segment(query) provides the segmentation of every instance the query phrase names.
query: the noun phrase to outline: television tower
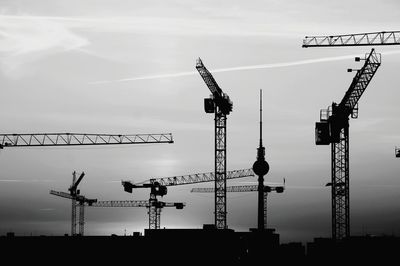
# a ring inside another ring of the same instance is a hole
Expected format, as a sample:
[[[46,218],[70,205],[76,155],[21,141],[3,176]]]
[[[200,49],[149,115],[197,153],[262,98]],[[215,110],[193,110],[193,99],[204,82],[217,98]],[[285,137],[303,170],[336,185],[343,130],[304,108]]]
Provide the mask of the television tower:
[[[264,216],[264,177],[269,171],[269,165],[267,161],[266,163],[265,156],[265,149],[262,143],[262,90],[260,90],[260,137],[259,146],[257,150],[257,159],[253,165],[253,169],[254,173],[258,176],[258,230],[264,230]]]

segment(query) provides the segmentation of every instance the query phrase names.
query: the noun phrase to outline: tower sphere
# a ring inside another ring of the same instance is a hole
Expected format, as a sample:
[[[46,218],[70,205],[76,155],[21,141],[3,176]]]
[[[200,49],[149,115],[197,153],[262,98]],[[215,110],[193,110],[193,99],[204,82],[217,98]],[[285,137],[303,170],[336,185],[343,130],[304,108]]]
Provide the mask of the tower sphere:
[[[269,167],[270,169],[268,162],[267,163],[264,159],[263,161],[257,160],[253,165],[253,170],[256,175],[262,176],[266,175],[269,171]]]

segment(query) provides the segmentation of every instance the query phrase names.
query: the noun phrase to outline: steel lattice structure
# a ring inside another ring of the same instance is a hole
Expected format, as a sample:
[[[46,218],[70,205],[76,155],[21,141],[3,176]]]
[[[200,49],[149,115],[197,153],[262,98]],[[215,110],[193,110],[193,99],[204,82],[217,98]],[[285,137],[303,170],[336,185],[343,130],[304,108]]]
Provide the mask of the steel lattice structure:
[[[215,115],[215,217],[216,227],[219,229],[223,229],[227,228],[226,205],[226,127],[227,117],[220,110],[216,110]]]
[[[89,145],[103,145],[134,144],[170,143],[173,143],[172,133],[158,134],[145,134],[123,135],[99,134],[64,133],[41,133],[39,134],[0,134],[0,148],[6,147],[49,146],[66,146]]]
[[[387,32],[383,30],[382,32],[378,32],[355,34],[338,35],[328,36],[306,36],[303,43],[302,47],[306,48],[309,47],[320,47],[343,46],[352,46],[391,45],[400,45],[400,31],[391,31]]]
[[[160,185],[169,186],[185,185],[198,183],[209,182],[215,181],[215,172],[207,172],[205,173],[200,173],[169,177],[159,178],[154,178],[143,182],[155,183],[159,183]],[[254,176],[254,173],[252,169],[242,169],[238,170],[227,171],[226,176],[226,180],[232,179]],[[139,182],[135,184],[140,184]]]
[[[68,193],[64,192],[51,190],[50,194],[61,197],[69,199],[71,199],[71,236],[75,236],[77,235],[76,230],[77,224],[78,226],[79,234],[84,236],[84,213],[85,203],[92,201],[80,195],[78,196],[74,196]],[[79,214],[77,215],[77,207],[79,210]],[[77,218],[78,217],[79,221],[77,223]]]
[[[84,212],[85,214],[84,207],[85,207],[84,202],[80,201],[82,202],[79,202],[79,235],[82,236],[84,235],[84,227],[85,223]]]
[[[284,190],[284,186],[268,186],[264,185],[263,188],[263,216],[262,214],[263,220],[263,228],[267,228],[267,203],[268,193],[274,191],[278,193],[282,193]],[[226,187],[226,192],[259,192],[259,185],[245,185],[241,186],[230,186]],[[194,188],[190,191],[193,193],[214,193],[216,189],[212,188]]]
[[[211,74],[204,65],[201,59],[199,58],[196,63],[196,68],[212,94],[210,98],[205,98],[205,109],[206,113],[215,113],[215,192],[215,225],[217,229],[227,229],[226,204],[226,160],[226,138],[227,116],[232,110],[232,103],[229,98],[221,89]]]
[[[85,204],[90,206],[96,202],[97,202],[97,199],[89,199],[81,195],[78,189],[79,184],[82,180],[85,174],[82,172],[78,179],[76,179],[76,173],[74,170],[73,174],[72,183],[69,189],[69,193],[58,191],[50,190],[50,194],[60,197],[64,198],[71,199],[72,204],[71,209],[71,236],[76,236],[77,216],[77,208],[79,208],[79,223],[78,221],[79,229],[79,235],[84,236],[84,214]]]
[[[154,178],[141,182],[137,183],[133,183],[129,181],[122,181],[122,184],[126,192],[132,193],[134,188],[150,188],[150,197],[149,202],[153,202],[157,203],[157,196],[165,196],[167,193],[167,186],[172,186],[193,184],[207,182],[215,181],[216,176],[214,172],[207,172],[205,173],[200,173],[178,176],[159,178]],[[254,173],[252,169],[243,169],[239,170],[228,171],[226,177],[228,179],[233,179],[254,176]],[[157,212],[157,208],[153,205],[149,207],[149,221],[150,229],[158,229],[157,224],[157,214],[159,217],[159,213]]]
[[[381,59],[380,54],[376,54],[373,48],[370,53],[365,56],[365,62],[362,68],[358,70],[350,86],[340,104],[333,103],[330,109],[321,112],[321,117],[320,122],[316,124],[316,145],[326,145],[331,144],[331,182],[328,184],[331,185],[332,201],[332,238],[335,240],[341,240],[350,236],[350,212],[349,189],[349,115],[357,119],[358,109],[357,103],[375,74],[381,63]],[[322,114],[327,114],[324,118]]]
[[[184,206],[186,206],[186,203],[175,203],[158,201],[158,200],[154,198],[146,201],[144,200],[140,200],[110,201],[99,201],[91,205],[91,207],[144,207],[149,209],[148,213],[149,215],[149,229],[160,229],[161,209],[165,207],[174,207],[177,209],[183,209]]]
[[[92,204],[92,207],[144,207],[148,208],[150,206],[148,200],[112,200],[110,201],[97,201],[96,203]]]
[[[331,192],[332,216],[332,238],[339,240],[350,236],[350,215],[349,192],[349,128],[348,123],[340,132],[340,139],[339,143],[332,143],[331,146],[331,177],[332,186]]]

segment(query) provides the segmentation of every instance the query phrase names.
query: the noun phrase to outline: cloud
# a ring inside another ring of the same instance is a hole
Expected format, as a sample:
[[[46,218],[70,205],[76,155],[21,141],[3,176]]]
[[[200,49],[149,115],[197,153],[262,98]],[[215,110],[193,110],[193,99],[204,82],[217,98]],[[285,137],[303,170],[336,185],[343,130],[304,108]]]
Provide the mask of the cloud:
[[[19,77],[23,72],[23,66],[51,55],[68,51],[74,51],[106,59],[111,59],[106,56],[83,48],[90,44],[89,38],[85,34],[89,32],[109,33],[172,34],[180,35],[213,34],[219,35],[224,34],[232,35],[251,34],[248,30],[243,29],[232,32],[227,31],[227,25],[223,24],[217,27],[211,22],[204,19],[192,19],[157,17],[148,16],[132,17],[106,17],[96,18],[40,16],[20,15],[6,15],[2,14],[0,18],[0,69],[7,75],[11,77]]]
[[[81,48],[89,44],[88,40],[74,33],[64,24],[52,19],[41,17],[33,19],[28,17],[12,16],[0,16],[0,66],[4,73],[12,77],[18,76],[22,73],[16,71],[26,64],[40,59],[49,55]]]

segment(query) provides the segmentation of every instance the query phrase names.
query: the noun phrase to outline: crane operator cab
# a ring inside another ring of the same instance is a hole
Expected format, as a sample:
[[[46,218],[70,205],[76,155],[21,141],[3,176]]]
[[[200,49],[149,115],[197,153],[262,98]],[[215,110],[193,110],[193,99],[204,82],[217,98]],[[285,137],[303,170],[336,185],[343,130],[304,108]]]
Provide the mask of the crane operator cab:
[[[214,98],[212,94],[209,98],[204,98],[204,108],[206,113],[214,113],[215,111],[216,106],[218,106],[220,110],[223,114],[227,115],[232,111],[233,107],[233,106],[232,102],[227,94],[222,93],[222,97],[218,97]]]
[[[400,148],[396,147],[395,150],[395,156],[398,158],[400,158]]]
[[[316,145],[329,145],[330,143],[330,138],[329,125],[328,121],[323,121],[319,122],[316,122],[315,127],[315,139]]]
[[[152,185],[151,190],[151,194],[153,194],[157,196],[161,196],[162,197],[167,194],[167,187],[163,185],[162,185],[158,182],[154,182]]]

